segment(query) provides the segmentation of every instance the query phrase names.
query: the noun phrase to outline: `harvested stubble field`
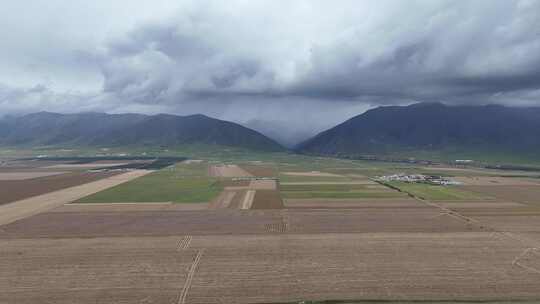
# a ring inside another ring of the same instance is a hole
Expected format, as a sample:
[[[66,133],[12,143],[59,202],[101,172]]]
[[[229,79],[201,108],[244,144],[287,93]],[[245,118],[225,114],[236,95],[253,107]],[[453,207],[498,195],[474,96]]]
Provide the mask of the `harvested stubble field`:
[[[449,300],[529,299],[537,295],[538,275],[511,263],[514,258],[527,249],[516,241],[493,239],[489,233],[453,233],[407,234],[380,233],[376,234],[354,234],[296,235],[285,238],[273,236],[261,236],[195,237],[191,243],[192,248],[206,248],[187,298],[189,303],[263,303],[299,301],[305,299],[403,300]],[[537,261],[524,261],[527,267]],[[463,266],[463,260],[468,261],[467,267]]]
[[[181,286],[185,283],[192,262],[197,253],[197,250],[178,250],[179,236],[169,238],[106,238],[84,239],[41,239],[0,241],[0,303],[132,303],[177,303]]]
[[[120,238],[1,240],[0,281],[0,303],[177,303],[266,303],[299,301],[304,299],[377,300],[480,300],[533,299],[538,296],[538,274],[528,270],[539,262],[534,252],[523,254],[527,249],[523,244],[508,238],[496,238],[490,233],[417,233],[413,234],[391,233],[341,234],[297,234],[284,237],[276,235],[184,236],[144,238]]]

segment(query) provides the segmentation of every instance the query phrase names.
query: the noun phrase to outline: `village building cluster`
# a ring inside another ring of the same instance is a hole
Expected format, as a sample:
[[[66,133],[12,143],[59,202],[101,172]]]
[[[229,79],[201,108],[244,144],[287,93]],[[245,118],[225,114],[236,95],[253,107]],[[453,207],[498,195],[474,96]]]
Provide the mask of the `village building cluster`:
[[[434,175],[412,174],[399,173],[399,174],[375,177],[378,180],[387,182],[392,181],[396,181],[412,183],[425,183],[439,185],[459,185],[462,183],[445,177]]]

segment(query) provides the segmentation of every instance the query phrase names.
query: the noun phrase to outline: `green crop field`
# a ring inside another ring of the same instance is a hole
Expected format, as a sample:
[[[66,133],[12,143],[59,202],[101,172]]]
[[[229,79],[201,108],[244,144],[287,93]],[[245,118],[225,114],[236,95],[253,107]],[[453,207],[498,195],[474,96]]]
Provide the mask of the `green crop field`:
[[[489,199],[489,197],[481,194],[468,191],[462,190],[454,186],[443,186],[420,183],[391,182],[390,182],[388,184],[393,187],[399,188],[402,191],[413,195],[420,198],[430,200],[470,200]]]
[[[198,202],[208,202],[216,196],[222,191],[222,186],[214,179],[207,176],[207,164],[185,164],[181,163],[174,166],[169,167],[134,180],[80,199],[78,203],[103,203],[126,202],[173,202],[177,203]]]
[[[351,178],[344,176],[302,176],[294,175],[280,174],[278,179],[282,182],[331,182],[348,181],[352,180]]]
[[[334,192],[341,191],[348,191],[359,190],[380,192],[380,190],[384,191],[387,190],[384,186],[374,185],[350,184],[326,184],[322,183],[320,184],[300,184],[284,185],[280,185],[280,190],[283,191],[334,191]]]
[[[367,185],[351,184],[310,184],[308,185],[281,185],[280,188],[281,194],[283,198],[307,199],[310,198],[334,198],[338,199],[343,198],[343,199],[352,198],[390,198],[407,196],[405,193],[393,190],[380,186]]]
[[[366,198],[390,198],[403,197],[407,195],[401,192],[393,191],[380,192],[372,191],[352,191],[348,192],[336,191],[307,191],[303,192],[299,191],[282,191],[281,194],[282,198],[299,199],[325,198],[332,199]]]

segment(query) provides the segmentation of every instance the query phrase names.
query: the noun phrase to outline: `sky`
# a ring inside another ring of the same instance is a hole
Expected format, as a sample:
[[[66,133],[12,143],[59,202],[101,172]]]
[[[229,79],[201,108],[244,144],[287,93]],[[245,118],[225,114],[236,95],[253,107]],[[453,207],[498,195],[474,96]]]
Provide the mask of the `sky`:
[[[441,102],[449,104],[481,104],[494,103],[512,106],[540,106],[540,0],[485,0],[453,1],[439,0],[376,1],[274,0],[181,1],[93,0],[7,0],[0,11],[0,115],[17,115],[44,110],[65,113],[94,111],[112,113],[169,113],[183,115],[198,113],[241,123],[273,136],[290,145],[369,109],[382,105],[405,105],[418,102]]]

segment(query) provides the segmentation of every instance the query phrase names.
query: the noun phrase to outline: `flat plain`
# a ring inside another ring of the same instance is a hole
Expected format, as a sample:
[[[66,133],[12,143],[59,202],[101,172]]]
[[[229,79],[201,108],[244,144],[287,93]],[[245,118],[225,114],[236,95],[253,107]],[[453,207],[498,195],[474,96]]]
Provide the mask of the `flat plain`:
[[[0,226],[0,303],[309,303],[424,302],[532,302],[540,300],[540,184],[536,186],[534,177],[513,177],[495,176],[475,167],[462,176],[460,170],[444,170],[464,180],[475,174],[474,183],[443,189],[429,185],[398,185],[401,191],[379,184],[371,179],[376,173],[427,170],[407,165],[343,160],[283,156],[256,162],[252,160],[179,162],[88,196],[56,201],[38,212]],[[139,171],[105,171],[98,174],[112,174],[111,178]],[[88,169],[76,168],[66,174],[89,174]],[[36,206],[41,201],[33,196],[27,205]],[[54,193],[73,191],[74,187],[64,187]],[[41,181],[55,176],[35,178]],[[21,200],[4,205],[20,204]],[[30,183],[33,179],[16,181]],[[89,185],[94,180],[75,187]]]

